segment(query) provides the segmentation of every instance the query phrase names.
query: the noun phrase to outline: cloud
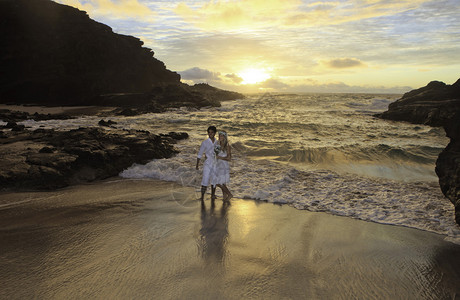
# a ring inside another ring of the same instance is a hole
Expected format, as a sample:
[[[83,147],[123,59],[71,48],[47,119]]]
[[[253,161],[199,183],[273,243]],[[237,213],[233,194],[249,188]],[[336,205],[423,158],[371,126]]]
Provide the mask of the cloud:
[[[188,4],[180,3],[174,11],[186,21],[206,30],[222,30],[227,31],[237,29],[251,29],[263,27],[271,25],[285,13],[296,9],[302,2],[299,0],[255,0],[219,1],[220,0],[207,3],[197,7],[192,8]]]
[[[350,68],[359,67],[365,67],[365,64],[359,60],[354,58],[336,58],[338,59],[333,59],[328,61],[324,61],[323,64],[331,68],[340,69]]]
[[[200,4],[190,5],[182,2],[177,5],[174,12],[188,22],[202,29],[214,31],[226,31],[239,30],[248,31],[268,27],[277,28],[281,26],[294,27],[308,27],[320,25],[334,25],[377,17],[391,16],[418,8],[422,4],[430,0],[359,0],[337,1],[321,1],[305,4],[299,0],[238,0],[228,1],[218,0]]]
[[[241,77],[233,73],[231,74],[226,74],[225,77],[231,79],[233,82],[238,84],[242,82],[244,80]]]
[[[149,18],[155,15],[155,12],[151,11],[147,6],[141,3],[137,0],[93,0],[89,1],[79,0],[56,0],[57,2],[75,7],[81,10],[87,11],[89,15],[93,17],[103,17],[117,19],[142,18]]]
[[[416,9],[424,3],[431,2],[428,0],[403,0],[399,1],[393,0],[348,0],[350,1],[332,2],[317,2],[304,6],[303,9],[297,11],[286,17],[284,21],[284,25],[289,26],[301,26],[335,25],[349,22],[353,22],[371,18],[396,15],[400,13]]]
[[[219,81],[221,80],[220,75],[220,73],[211,71],[197,67],[194,67],[180,72],[178,72],[181,76],[182,79],[186,80],[190,80],[196,82],[211,81],[211,82],[215,81]]]

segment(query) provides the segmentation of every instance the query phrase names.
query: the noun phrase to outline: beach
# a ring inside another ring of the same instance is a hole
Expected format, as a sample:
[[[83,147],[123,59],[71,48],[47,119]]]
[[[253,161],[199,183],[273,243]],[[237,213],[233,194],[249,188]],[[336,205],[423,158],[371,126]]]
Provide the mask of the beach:
[[[164,181],[123,179],[117,177],[97,183],[73,186],[55,191],[1,193],[0,198],[0,268],[1,299],[10,299],[222,299],[455,299],[460,293],[460,246],[446,241],[444,236],[420,230],[357,220],[319,212],[311,212],[255,200],[232,199],[231,205],[223,205],[220,197],[212,209],[208,194],[204,210],[200,205],[195,188]]]

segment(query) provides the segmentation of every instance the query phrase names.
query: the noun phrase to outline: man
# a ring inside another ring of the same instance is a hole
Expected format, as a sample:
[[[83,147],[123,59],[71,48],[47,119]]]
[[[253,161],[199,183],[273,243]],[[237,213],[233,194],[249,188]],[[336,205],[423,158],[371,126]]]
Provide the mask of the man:
[[[206,159],[203,165],[203,175],[201,185],[201,199],[202,205],[204,202],[204,196],[206,192],[207,188],[214,173],[215,161],[214,157],[215,155],[215,147],[219,141],[215,137],[217,130],[215,126],[210,126],[207,131],[209,138],[202,142],[197,158],[196,167],[197,171],[199,168],[199,163],[201,158],[205,153]],[[216,187],[211,185],[211,199],[213,203],[215,199],[215,193]]]

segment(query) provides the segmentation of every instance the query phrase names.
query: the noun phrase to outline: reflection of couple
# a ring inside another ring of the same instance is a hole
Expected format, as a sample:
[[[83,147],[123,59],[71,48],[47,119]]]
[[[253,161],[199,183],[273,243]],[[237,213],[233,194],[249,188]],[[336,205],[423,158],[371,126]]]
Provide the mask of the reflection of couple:
[[[202,206],[201,213],[201,222],[200,237],[198,241],[198,246],[202,256],[210,262],[223,263],[225,258],[227,241],[229,236],[228,225],[228,216],[227,212],[230,204],[229,202],[224,202],[219,213],[214,211],[214,206],[211,205],[210,211],[206,211],[206,207]]]
[[[211,200],[214,204],[216,186],[221,188],[223,195],[223,201],[228,202],[233,196],[227,186],[230,179],[230,173],[229,162],[231,159],[231,148],[228,142],[228,137],[226,131],[220,131],[218,141],[215,137],[217,130],[215,126],[210,126],[208,129],[208,134],[209,138],[202,142],[197,158],[196,169],[198,170],[201,157],[205,154],[206,159],[203,165],[203,176],[201,184],[201,200],[204,204],[204,197],[208,185],[211,184]]]

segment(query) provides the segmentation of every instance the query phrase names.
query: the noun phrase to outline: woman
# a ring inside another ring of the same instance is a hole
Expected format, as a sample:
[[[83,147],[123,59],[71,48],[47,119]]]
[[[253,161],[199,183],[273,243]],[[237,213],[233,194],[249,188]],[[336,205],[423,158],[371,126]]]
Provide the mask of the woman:
[[[223,195],[223,201],[228,202],[233,196],[229,190],[227,186],[230,180],[230,172],[229,161],[231,161],[231,147],[228,141],[228,134],[224,131],[219,131],[219,144],[215,147],[216,157],[216,164],[214,180],[213,184],[221,188]]]

